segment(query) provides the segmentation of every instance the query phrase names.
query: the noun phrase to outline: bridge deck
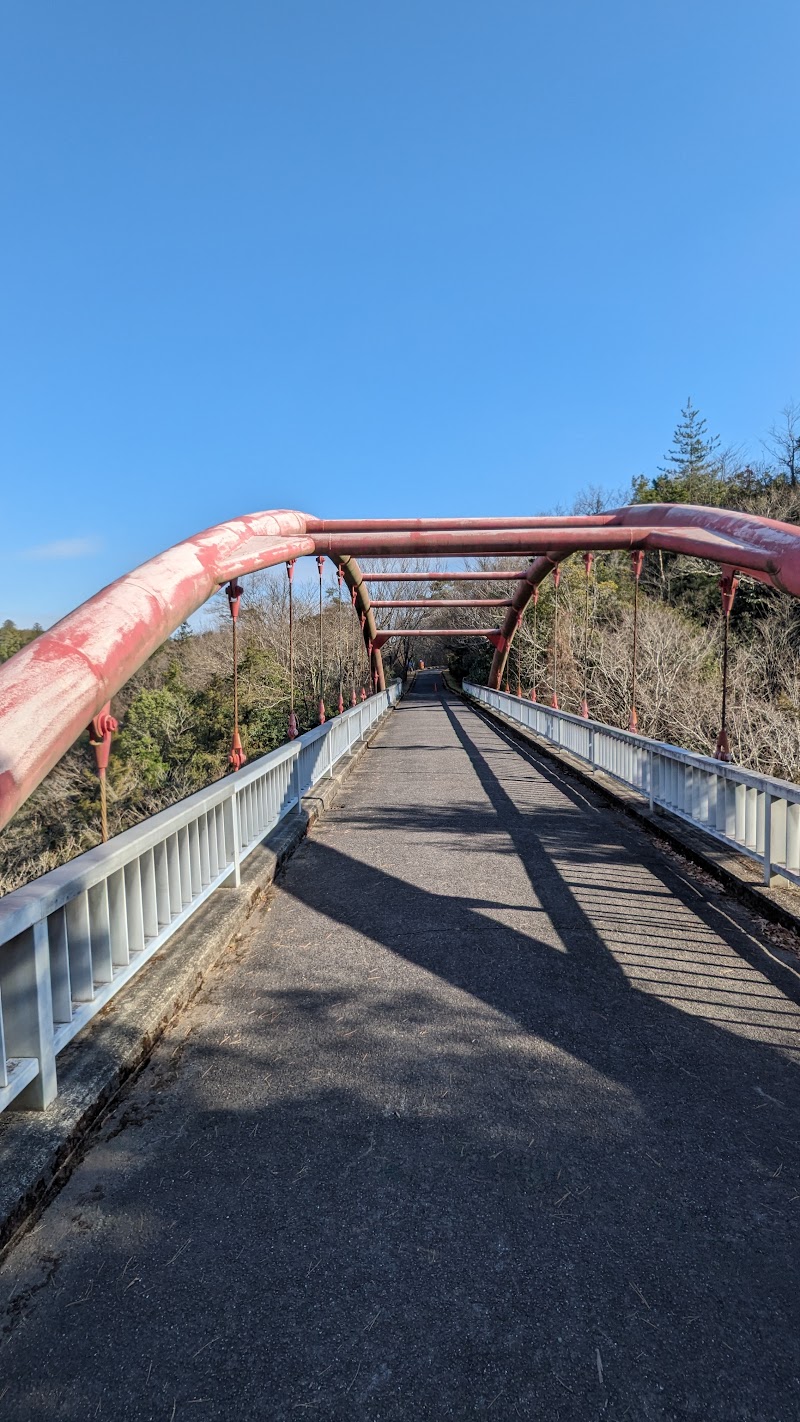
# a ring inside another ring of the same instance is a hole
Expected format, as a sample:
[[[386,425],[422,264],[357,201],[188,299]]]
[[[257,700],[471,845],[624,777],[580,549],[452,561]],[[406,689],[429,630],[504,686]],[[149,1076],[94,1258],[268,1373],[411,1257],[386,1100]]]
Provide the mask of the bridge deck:
[[[683,873],[634,826],[515,745],[426,676],[389,721],[329,816],[301,847],[247,940],[157,1051],[34,1232],[8,1258],[1,1275],[5,1335],[0,1351],[0,1418],[169,1418],[502,1419],[790,1419],[799,1416],[796,1283],[798,976],[764,945],[748,915]]]

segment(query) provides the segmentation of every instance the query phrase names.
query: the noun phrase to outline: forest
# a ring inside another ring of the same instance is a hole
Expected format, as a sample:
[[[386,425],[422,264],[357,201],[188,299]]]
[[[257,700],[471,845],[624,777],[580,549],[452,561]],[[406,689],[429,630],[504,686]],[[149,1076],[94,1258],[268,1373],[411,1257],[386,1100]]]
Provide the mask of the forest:
[[[209,604],[201,627],[183,626],[139,671],[113,701],[118,721],[108,773],[109,832],[113,835],[227,773],[233,721],[232,621],[222,593]],[[585,694],[592,718],[627,727],[630,712],[634,578],[628,555],[596,554],[588,578],[582,556],[563,563],[557,602],[552,577],[542,585],[536,606],[529,605],[505,670],[510,689],[550,700],[556,667],[560,708],[577,712]],[[718,568],[676,555],[646,554],[639,593],[636,698],[641,733],[711,754],[720,723],[722,622]],[[800,781],[800,610],[795,600],[744,576],[732,604],[727,728],[734,762],[790,780]],[[708,433],[706,422],[689,399],[684,407],[663,467],[616,494],[589,484],[566,512],[590,513],[632,502],[687,502],[741,510],[800,524],[800,407],[787,405],[765,444],[763,461],[744,461]],[[0,893],[5,893],[95,845],[100,839],[99,788],[87,735],[82,736],[0,835]],[[284,568],[245,578],[238,641],[239,725],[249,761],[286,740],[291,699],[288,582]],[[294,582],[294,703],[301,733],[317,723],[320,697],[329,715],[370,689],[368,664],[355,614],[331,567],[320,590],[315,580]],[[443,644],[397,637],[384,649],[387,676],[401,673],[409,656],[446,657],[453,675],[483,681],[487,676],[492,651],[482,638]],[[378,621],[384,626],[485,625],[480,608],[450,612],[398,609]],[[6,660],[42,630],[0,625],[0,661]],[[459,584],[464,596],[508,596],[509,583]],[[403,584],[408,597],[448,596],[448,584]],[[515,561],[475,559],[473,569],[501,572]],[[397,584],[371,584],[372,600],[398,596]],[[425,570],[421,560],[394,570]]]

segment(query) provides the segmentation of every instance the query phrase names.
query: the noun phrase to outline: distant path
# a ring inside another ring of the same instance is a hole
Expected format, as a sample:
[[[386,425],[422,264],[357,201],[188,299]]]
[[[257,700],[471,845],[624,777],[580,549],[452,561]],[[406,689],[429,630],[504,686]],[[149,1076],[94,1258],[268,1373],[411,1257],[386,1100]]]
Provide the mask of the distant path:
[[[459,1418],[592,1422],[600,1419],[789,1422],[798,1418],[798,973],[763,948],[746,913],[687,878],[634,825],[513,744],[424,673],[350,778],[338,803],[292,859],[269,909],[255,918],[250,936],[159,1048],[53,1205],[0,1271],[0,1419],[28,1422],[87,1419],[362,1419],[366,1422]]]

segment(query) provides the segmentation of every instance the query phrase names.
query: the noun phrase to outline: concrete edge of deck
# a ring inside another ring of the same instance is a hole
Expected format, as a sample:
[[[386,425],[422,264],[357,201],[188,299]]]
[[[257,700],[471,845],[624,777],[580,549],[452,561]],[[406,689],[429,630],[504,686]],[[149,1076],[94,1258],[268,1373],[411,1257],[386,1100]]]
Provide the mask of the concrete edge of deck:
[[[737,854],[718,844],[677,817],[662,809],[651,810],[641,797],[601,770],[591,772],[584,763],[567,751],[557,749],[500,712],[478,703],[468,696],[448,673],[446,685],[472,708],[508,733],[511,737],[552,763],[564,769],[584,786],[592,788],[610,804],[645,826],[650,833],[719,881],[735,898],[764,918],[797,934],[800,950],[800,892],[789,888],[767,887],[760,881],[760,866],[746,856]],[[792,965],[797,966],[797,954],[791,954]]]
[[[159,1039],[195,996],[211,972],[237,941],[252,912],[262,903],[280,868],[303,840],[310,827],[332,805],[344,780],[368,749],[391,712],[391,707],[334,773],[303,800],[300,812],[288,816],[248,857],[242,869],[241,888],[219,888],[128,985],[58,1057],[59,1094],[46,1112],[8,1111],[0,1115],[0,1261],[70,1176],[81,1155],[88,1133],[108,1111],[121,1090],[146,1063]]]

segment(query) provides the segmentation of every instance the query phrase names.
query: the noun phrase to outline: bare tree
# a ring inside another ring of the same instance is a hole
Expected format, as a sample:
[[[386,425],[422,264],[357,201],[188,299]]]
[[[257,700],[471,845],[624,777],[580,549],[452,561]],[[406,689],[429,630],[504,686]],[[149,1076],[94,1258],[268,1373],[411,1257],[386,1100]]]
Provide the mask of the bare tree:
[[[790,487],[796,488],[800,472],[800,404],[791,400],[781,411],[781,419],[770,428],[768,440],[763,442],[764,446],[773,457],[783,473]]]

